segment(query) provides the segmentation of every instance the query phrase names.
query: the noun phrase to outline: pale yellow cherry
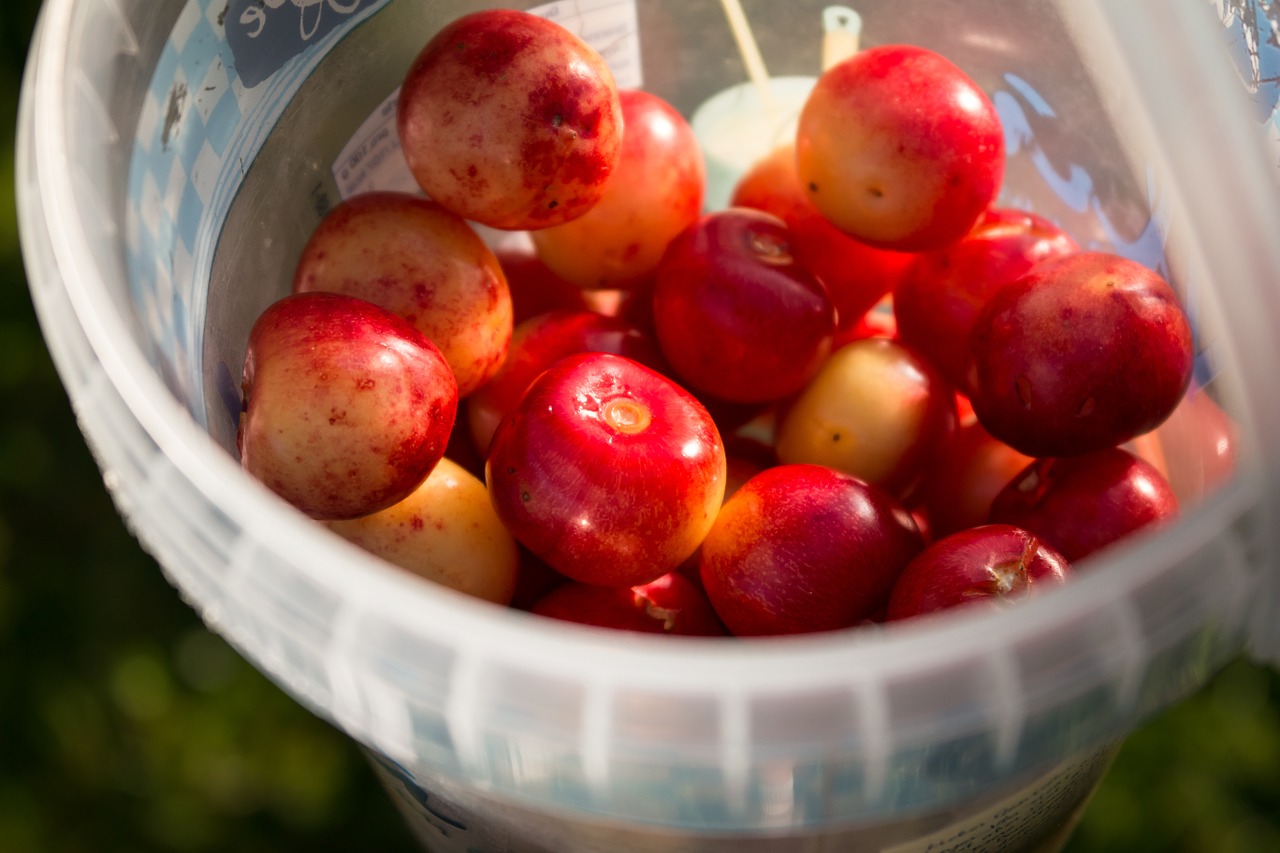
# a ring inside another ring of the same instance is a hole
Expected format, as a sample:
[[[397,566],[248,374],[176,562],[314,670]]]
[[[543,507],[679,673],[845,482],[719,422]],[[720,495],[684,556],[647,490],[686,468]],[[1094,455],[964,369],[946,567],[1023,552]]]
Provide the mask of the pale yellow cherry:
[[[776,440],[777,456],[782,463],[807,463],[825,465],[881,487],[901,498],[913,491],[955,423],[954,394],[934,369],[908,348],[890,339],[857,340],[837,350],[787,411],[779,425]]]
[[[498,519],[483,483],[452,460],[442,459],[424,483],[406,499],[387,509],[362,518],[327,523],[332,530],[367,551],[422,578],[481,599],[504,605],[509,603],[514,592],[519,557],[515,541]]]

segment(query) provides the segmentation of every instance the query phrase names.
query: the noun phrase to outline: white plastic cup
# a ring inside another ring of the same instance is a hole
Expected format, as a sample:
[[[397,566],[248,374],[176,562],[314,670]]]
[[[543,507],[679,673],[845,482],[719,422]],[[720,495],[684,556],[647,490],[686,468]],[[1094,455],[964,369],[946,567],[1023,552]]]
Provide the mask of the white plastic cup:
[[[1239,426],[1238,471],[1207,494],[1189,477],[1181,521],[1101,555],[1068,587],[1000,614],[972,613],[886,628],[773,640],[672,642],[555,623],[475,601],[401,574],[303,518],[242,472],[233,452],[239,369],[251,320],[287,289],[294,258],[322,212],[344,194],[399,180],[385,107],[413,55],[438,27],[476,4],[425,0],[48,0],[22,92],[17,170],[21,232],[33,298],[58,369],[120,511],[184,597],[255,665],[366,748],[424,846],[437,851],[735,851],[1055,849],[1125,733],[1191,692],[1240,651],[1278,659],[1275,505],[1280,398],[1272,389],[1277,346],[1280,196],[1271,159],[1238,76],[1223,59],[1222,38],[1238,25],[1199,0],[1027,3],[1016,0],[868,0],[857,5],[863,44],[913,40],[947,54],[991,93],[1005,125],[1010,159],[1002,202],[1027,206],[1063,224],[1083,245],[1117,251],[1160,269],[1181,292],[1197,328],[1200,381]],[[687,114],[747,79],[718,4],[631,0],[580,0],[538,7],[599,45],[621,82],[660,94]],[[769,73],[810,78],[821,71],[823,3],[748,4]],[[1194,473],[1204,453],[1184,431],[1165,434],[1162,452]]]
[[[758,88],[750,82],[739,83],[716,94],[699,106],[690,117],[690,125],[702,149],[707,175],[704,205],[709,211],[729,206],[736,183],[752,165],[778,147],[794,140],[800,112],[817,78],[812,76],[772,77],[769,81],[770,102],[766,105]]]

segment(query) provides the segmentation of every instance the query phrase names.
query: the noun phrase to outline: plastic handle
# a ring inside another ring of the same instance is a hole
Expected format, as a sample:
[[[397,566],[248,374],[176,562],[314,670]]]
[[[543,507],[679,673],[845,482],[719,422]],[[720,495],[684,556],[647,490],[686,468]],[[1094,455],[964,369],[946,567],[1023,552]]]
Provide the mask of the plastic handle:
[[[853,9],[842,6],[829,6],[824,9],[822,16],[824,34],[822,48],[822,67],[824,71],[857,53],[860,48],[862,21],[860,15]]]

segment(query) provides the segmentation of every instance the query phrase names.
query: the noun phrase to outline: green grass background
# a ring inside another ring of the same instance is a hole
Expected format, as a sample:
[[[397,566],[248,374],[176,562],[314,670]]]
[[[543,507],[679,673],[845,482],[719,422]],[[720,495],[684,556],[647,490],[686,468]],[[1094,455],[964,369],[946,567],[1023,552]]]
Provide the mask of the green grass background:
[[[21,71],[38,1],[8,0],[0,6],[0,106],[5,124],[0,141],[0,415],[0,852],[37,851],[410,851],[410,838],[357,750],[330,727],[304,711],[202,626],[127,532],[109,500],[76,426],[34,319],[19,252],[13,194],[13,125]],[[1188,701],[1151,721],[1129,739],[1088,809],[1069,849],[1080,851],[1145,851],[1239,853],[1280,850],[1280,675],[1239,660]]]

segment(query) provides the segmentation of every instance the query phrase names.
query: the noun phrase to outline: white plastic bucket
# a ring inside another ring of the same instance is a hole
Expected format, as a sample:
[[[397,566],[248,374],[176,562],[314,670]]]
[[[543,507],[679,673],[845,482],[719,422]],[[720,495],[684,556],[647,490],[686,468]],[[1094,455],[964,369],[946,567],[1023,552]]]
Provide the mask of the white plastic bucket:
[[[1102,555],[1067,588],[1001,614],[962,614],[924,624],[764,641],[674,643],[554,623],[487,605],[404,576],[311,523],[246,476],[233,454],[239,367],[252,318],[286,290],[295,254],[323,211],[344,194],[401,181],[385,107],[415,51],[448,19],[488,4],[423,0],[49,0],[42,16],[23,90],[17,170],[23,246],[34,300],[54,359],[122,515],[203,619],[300,701],[364,745],[425,846],[437,851],[974,850],[1054,849],[1126,731],[1189,693],[1240,650],[1280,658],[1276,574],[1280,399],[1271,388],[1277,345],[1280,194],[1267,143],[1276,119],[1258,109],[1224,52],[1242,22],[1204,0],[1026,3],[1015,0],[871,0],[858,4],[863,44],[914,41],[949,55],[992,94],[1005,124],[1010,157],[1004,202],[1030,207],[1062,223],[1083,244],[1124,253],[1164,272],[1184,296],[1197,328],[1200,381],[1240,427],[1239,469],[1229,483],[1203,496],[1189,485],[1182,521]],[[601,47],[622,84],[652,89],[689,115],[747,78],[719,3],[656,0],[580,0],[538,6]],[[745,3],[771,74],[805,79],[821,70],[823,2]],[[1169,434],[1163,452],[1194,464],[1196,448]]]

